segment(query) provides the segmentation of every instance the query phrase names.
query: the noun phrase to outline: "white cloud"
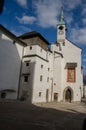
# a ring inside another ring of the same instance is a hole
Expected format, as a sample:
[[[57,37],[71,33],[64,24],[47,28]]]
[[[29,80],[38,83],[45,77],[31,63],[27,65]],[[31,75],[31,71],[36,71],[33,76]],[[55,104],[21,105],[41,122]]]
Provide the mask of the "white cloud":
[[[27,0],[16,0],[19,5],[23,7],[27,7]]]
[[[86,65],[83,65],[83,71],[86,75]]]
[[[35,8],[35,12],[37,16],[38,24],[39,25],[42,27],[56,27],[56,26],[58,22],[57,20],[60,14],[62,5],[64,6],[64,11],[65,9],[64,13],[65,11],[65,16],[67,16],[68,15],[67,19],[68,21],[66,22],[70,24],[73,20],[71,11],[76,7],[81,4],[81,0],[74,0],[76,1],[70,0],[64,0],[62,3],[62,0],[35,0],[35,1],[33,0],[33,7]],[[71,12],[68,12],[69,11]],[[67,12],[67,15],[66,14]]]
[[[71,29],[70,37],[72,40],[73,41],[77,43],[84,44],[86,44],[86,27],[82,28],[75,28]]]
[[[63,3],[66,8],[67,6],[66,10],[71,10],[75,8],[76,7],[81,4],[81,0],[63,0]]]
[[[83,18],[82,21],[85,26],[86,24],[86,18]]]
[[[19,26],[20,29],[24,32],[30,32],[31,30],[31,29],[25,26]]]
[[[20,18],[16,16],[16,19],[20,22],[18,23],[25,24],[33,24],[36,20],[37,19],[33,16],[29,16],[25,15]]]
[[[57,17],[58,17],[61,6],[61,0],[53,0],[55,1],[51,0],[46,1],[48,0],[35,0],[37,1],[33,1],[33,5],[35,9],[35,12],[37,16],[38,24],[39,25],[42,27],[52,27],[50,26],[55,27],[56,27],[57,23]]]
[[[12,29],[11,32],[16,36],[20,36],[21,34],[21,32],[17,31],[14,29]]]
[[[69,13],[68,11],[65,15],[65,19],[67,24],[70,25],[73,21],[73,17],[71,12]]]
[[[10,30],[14,35],[19,36],[27,32],[30,32],[31,30],[31,29],[25,26],[18,26],[18,28],[16,28],[12,27]]]
[[[83,16],[86,15],[86,6],[84,9],[83,7],[82,14]]]

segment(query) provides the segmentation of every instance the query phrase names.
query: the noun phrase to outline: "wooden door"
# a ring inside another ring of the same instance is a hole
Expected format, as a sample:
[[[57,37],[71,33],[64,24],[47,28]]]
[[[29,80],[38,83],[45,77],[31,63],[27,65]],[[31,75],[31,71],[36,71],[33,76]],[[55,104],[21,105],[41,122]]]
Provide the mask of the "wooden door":
[[[70,102],[71,102],[71,90],[69,89],[68,88],[65,94],[65,101]]]
[[[58,101],[58,93],[54,93],[54,101]]]

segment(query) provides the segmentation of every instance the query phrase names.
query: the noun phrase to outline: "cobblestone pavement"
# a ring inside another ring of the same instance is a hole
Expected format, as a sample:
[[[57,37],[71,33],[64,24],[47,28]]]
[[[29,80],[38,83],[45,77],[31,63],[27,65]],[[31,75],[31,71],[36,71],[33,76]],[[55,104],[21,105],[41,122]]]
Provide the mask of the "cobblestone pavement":
[[[25,102],[13,101],[3,101],[5,102],[0,102],[0,130],[35,130],[84,130],[83,127],[84,120],[86,119],[86,104],[84,103],[49,103],[41,103],[32,105]]]

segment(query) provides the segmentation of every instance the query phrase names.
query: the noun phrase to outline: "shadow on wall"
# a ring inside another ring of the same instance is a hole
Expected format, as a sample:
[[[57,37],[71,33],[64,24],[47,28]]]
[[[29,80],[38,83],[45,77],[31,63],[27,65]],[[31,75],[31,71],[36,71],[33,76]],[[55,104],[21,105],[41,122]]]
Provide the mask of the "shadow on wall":
[[[17,44],[12,41],[7,39],[0,39],[0,93],[1,98],[8,99],[16,99],[17,97],[18,89],[19,81],[20,69],[21,63],[21,59],[20,55],[23,55],[18,53],[20,53],[18,49],[18,46],[15,45]]]
[[[44,108],[43,104],[40,105],[42,106],[31,105],[33,104],[28,104],[24,102],[24,103],[17,101],[18,102],[14,102],[0,103],[0,129],[3,130],[8,128],[8,130],[22,129],[39,130],[54,130],[52,129],[59,130],[86,130],[86,113],[80,113],[77,111],[73,111],[75,112],[68,110],[70,111],[60,110],[60,108],[58,106],[60,104],[56,104],[57,106],[57,109],[52,108]],[[47,105],[49,104],[46,105],[49,107],[51,107]],[[83,123],[84,121],[84,125]]]
[[[35,62],[31,62],[30,60],[24,60],[26,61],[22,62],[22,67],[20,80],[19,93],[19,99],[22,101],[29,101],[27,102],[32,103],[33,96],[33,92],[34,80],[35,66]]]

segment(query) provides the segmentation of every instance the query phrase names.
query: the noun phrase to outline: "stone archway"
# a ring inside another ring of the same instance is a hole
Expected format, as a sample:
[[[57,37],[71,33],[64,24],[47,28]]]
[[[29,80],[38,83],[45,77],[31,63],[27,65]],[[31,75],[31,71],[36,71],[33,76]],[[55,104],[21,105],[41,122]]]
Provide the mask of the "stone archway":
[[[64,89],[63,95],[63,99],[65,102],[69,102],[73,101],[73,91],[71,87],[68,87]]]

